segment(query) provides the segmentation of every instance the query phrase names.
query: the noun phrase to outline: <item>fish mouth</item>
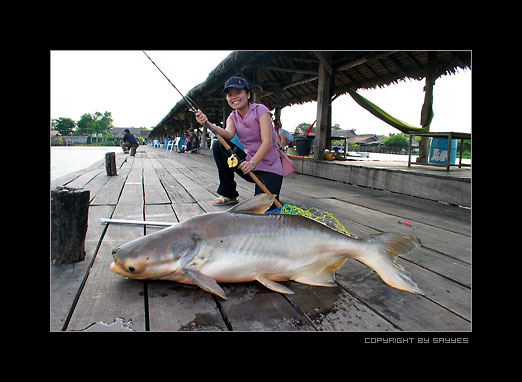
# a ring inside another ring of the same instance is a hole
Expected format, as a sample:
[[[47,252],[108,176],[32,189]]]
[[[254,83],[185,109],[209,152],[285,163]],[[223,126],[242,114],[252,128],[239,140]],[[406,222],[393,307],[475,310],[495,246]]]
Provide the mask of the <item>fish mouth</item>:
[[[112,262],[111,262],[110,266],[110,270],[114,272],[115,272],[116,266],[116,262],[114,261]]]
[[[110,270],[115,273],[119,275],[124,277],[133,279],[140,280],[148,279],[149,278],[142,274],[136,274],[129,272],[126,271],[125,268],[120,265],[117,261],[113,261],[109,266]]]
[[[122,276],[126,276],[127,277],[129,275],[125,272],[124,272],[122,267],[115,261],[113,261],[109,266],[111,271]]]
[[[116,260],[109,265],[110,270],[115,273],[122,276],[132,278],[136,278],[136,275],[126,271],[124,267]]]

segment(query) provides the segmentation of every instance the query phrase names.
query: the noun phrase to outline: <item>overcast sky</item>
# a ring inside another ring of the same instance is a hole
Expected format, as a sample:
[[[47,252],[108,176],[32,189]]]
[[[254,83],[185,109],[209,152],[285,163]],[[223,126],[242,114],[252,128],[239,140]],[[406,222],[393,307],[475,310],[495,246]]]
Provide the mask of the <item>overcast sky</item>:
[[[78,122],[82,114],[108,111],[112,113],[115,127],[143,127],[151,128],[161,121],[181,97],[172,87],[141,51],[51,51],[51,118],[68,117]],[[456,75],[443,76],[436,80],[434,88],[434,116],[430,131],[446,131],[471,132],[471,70],[459,70]],[[150,56],[182,93],[186,94],[191,89],[205,80],[209,73],[232,51],[146,51]],[[359,90],[362,95],[395,117],[414,126],[420,126],[420,115],[424,97],[424,81],[407,80],[381,89]],[[332,106],[332,124],[338,124],[344,129],[355,129],[357,134],[385,134],[400,132],[376,118],[357,104],[348,94],[336,98]],[[295,126],[302,122],[312,123],[316,117],[316,102],[312,102],[302,105],[282,108],[281,118],[284,129],[294,132]]]

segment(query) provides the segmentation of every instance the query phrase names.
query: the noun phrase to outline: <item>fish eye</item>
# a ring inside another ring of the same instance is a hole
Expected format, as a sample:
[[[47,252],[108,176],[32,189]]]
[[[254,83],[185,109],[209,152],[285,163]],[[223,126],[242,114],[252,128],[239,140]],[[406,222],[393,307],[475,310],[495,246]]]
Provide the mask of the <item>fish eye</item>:
[[[135,270],[135,268],[131,266],[128,267],[129,272],[134,272]]]

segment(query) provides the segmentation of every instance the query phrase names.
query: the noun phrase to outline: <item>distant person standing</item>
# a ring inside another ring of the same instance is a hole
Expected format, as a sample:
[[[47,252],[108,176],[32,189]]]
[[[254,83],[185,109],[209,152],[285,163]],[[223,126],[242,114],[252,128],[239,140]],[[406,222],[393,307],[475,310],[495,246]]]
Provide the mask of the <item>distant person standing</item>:
[[[124,152],[124,153],[128,154],[130,148],[136,148],[140,145],[139,144],[137,140],[134,136],[134,135],[130,133],[129,129],[124,129],[123,134],[122,142],[121,146]]]

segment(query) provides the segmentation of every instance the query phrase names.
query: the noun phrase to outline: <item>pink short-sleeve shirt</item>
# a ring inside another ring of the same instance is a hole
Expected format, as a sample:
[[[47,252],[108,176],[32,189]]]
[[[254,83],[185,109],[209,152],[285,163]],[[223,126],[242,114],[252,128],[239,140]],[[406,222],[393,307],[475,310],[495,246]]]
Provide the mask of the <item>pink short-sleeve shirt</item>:
[[[261,134],[259,120],[262,115],[266,113],[271,114],[268,108],[261,104],[251,103],[244,119],[243,119],[238,111],[234,110],[228,117],[235,123],[236,131],[239,140],[244,146],[244,150],[247,155],[246,160],[249,161],[254,156],[261,145]],[[256,170],[275,173],[282,176],[282,166],[279,151],[278,153],[277,136],[272,123],[272,148],[263,159],[261,162],[256,165]]]

